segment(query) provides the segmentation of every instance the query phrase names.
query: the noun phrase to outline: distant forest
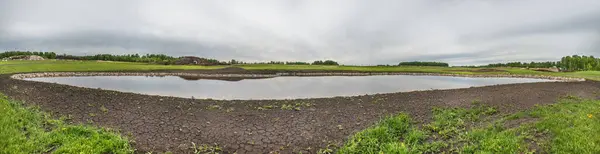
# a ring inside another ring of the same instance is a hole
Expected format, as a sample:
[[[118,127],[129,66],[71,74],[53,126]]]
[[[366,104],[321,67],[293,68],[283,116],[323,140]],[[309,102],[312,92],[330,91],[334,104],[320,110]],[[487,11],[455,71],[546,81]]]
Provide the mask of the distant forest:
[[[62,54],[60,55],[53,52],[42,52],[20,51],[7,51],[0,54],[0,59],[7,58],[12,56],[29,55],[35,55],[43,57],[47,59],[81,60],[98,60],[111,61],[134,62],[138,62],[171,65],[182,57],[175,57],[162,54],[147,54],[143,55],[135,54],[115,55],[107,54],[101,54],[86,56],[78,56]],[[560,61],[534,62],[519,62],[499,63],[480,66],[463,66],[466,67],[509,67],[532,68],[546,68],[555,67],[559,68],[563,71],[586,71],[591,70],[600,71],[600,59],[593,56],[584,56],[575,55],[562,57]],[[289,61],[291,62],[280,61],[258,62],[245,62],[232,59],[229,61],[221,61],[214,59],[205,58],[212,65],[223,65],[246,64],[271,64],[294,65],[341,65],[337,62],[332,60],[318,60],[311,63],[307,62]],[[411,62],[401,62],[396,66],[432,66],[449,67],[449,63],[439,62],[430,62],[415,61]],[[391,66],[389,65],[376,65],[379,66]]]
[[[39,52],[21,51],[6,51],[8,52],[0,53],[0,59],[6,58],[14,56],[29,55],[35,55],[40,56],[47,59],[55,59],[57,55],[53,52]]]
[[[574,55],[572,56],[568,56],[562,57],[560,61],[552,62],[553,61],[543,62],[533,62],[527,63],[517,62],[503,63],[491,64],[481,67],[511,67],[532,68],[546,68],[555,67],[559,68],[564,71],[589,71],[593,70],[596,71],[600,71],[600,58],[596,58],[593,56],[584,56]]]
[[[12,56],[29,55],[35,55],[43,57],[47,59],[77,60],[97,60],[110,61],[133,62],[138,62],[160,64],[169,65],[174,63],[182,57],[175,57],[162,54],[148,54],[144,55],[134,54],[117,55],[105,54],[101,54],[86,56],[80,56],[70,55],[64,54],[60,55],[53,52],[42,52],[20,51],[7,51],[3,53],[0,53],[0,59],[7,58]],[[204,58],[212,65],[221,65],[244,64],[274,64],[297,65],[339,65],[336,61],[330,60],[317,60],[312,63],[304,62],[289,62],[279,61],[261,62],[257,62],[249,63],[240,61],[233,59],[230,61],[221,61],[213,59]]]

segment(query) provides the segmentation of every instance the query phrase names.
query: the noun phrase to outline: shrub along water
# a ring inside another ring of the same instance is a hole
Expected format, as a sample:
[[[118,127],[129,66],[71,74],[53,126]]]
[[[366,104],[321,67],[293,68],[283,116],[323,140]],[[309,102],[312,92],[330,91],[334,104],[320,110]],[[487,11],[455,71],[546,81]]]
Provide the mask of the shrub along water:
[[[422,129],[414,125],[406,114],[402,114],[386,118],[374,126],[357,133],[349,139],[345,145],[339,149],[337,153],[349,154],[378,153],[465,153],[600,153],[600,118],[600,100],[586,100],[572,97],[560,101],[559,103],[546,106],[541,106],[531,110],[503,117],[497,115],[494,108],[477,105],[473,108],[465,109],[456,108],[448,109],[434,109],[433,123],[424,125]],[[514,122],[522,125],[516,126],[507,125],[513,120],[523,120]],[[531,122],[522,123],[527,120]]]
[[[52,119],[50,115],[42,112],[35,108],[25,107],[19,102],[10,100],[5,96],[0,94],[0,153],[90,153],[112,153],[116,154],[127,153],[134,153],[127,139],[110,130],[97,128],[89,126],[67,124],[62,120]]]

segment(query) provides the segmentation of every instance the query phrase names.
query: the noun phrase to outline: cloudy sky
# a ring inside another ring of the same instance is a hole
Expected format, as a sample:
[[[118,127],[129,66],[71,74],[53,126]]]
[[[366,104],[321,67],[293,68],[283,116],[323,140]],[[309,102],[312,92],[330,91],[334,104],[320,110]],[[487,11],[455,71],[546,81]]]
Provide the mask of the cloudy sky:
[[[80,55],[103,53],[121,54],[136,53],[160,53],[177,56],[190,55],[226,60],[235,59],[250,61],[276,60],[295,61],[310,61],[320,59],[333,59],[346,64],[394,64],[400,61],[444,61],[456,65],[465,65],[512,61],[539,61],[556,60],[565,55],[580,54],[600,56],[600,0],[306,0],[50,0],[0,0],[0,50],[37,50]]]

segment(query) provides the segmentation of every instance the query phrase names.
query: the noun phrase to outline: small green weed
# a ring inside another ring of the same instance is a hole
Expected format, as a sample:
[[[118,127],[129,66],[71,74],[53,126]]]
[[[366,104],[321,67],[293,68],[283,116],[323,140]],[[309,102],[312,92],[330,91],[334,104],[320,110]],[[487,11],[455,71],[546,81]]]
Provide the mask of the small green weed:
[[[269,110],[274,108],[274,106],[272,105],[265,105],[263,106],[257,107],[257,110]]]
[[[223,107],[219,105],[215,105],[217,104],[213,105],[210,105],[205,108],[208,110],[221,110]]]
[[[314,104],[305,102],[301,102],[299,103],[287,104],[283,104],[281,107],[282,110],[293,110],[300,111],[302,107],[309,107],[314,106]]]
[[[478,103],[474,103],[474,107],[466,109],[464,108],[452,108],[448,109],[436,108],[433,109],[433,122],[424,126],[425,129],[430,131],[436,133],[442,137],[447,139],[454,136],[461,131],[465,131],[468,124],[478,121],[482,116],[492,115],[497,112],[495,108],[483,106]]]
[[[104,113],[108,113],[108,110],[103,104],[100,108],[100,110]]]
[[[222,152],[222,148],[218,145],[217,144],[211,145],[204,144],[200,145],[196,145],[193,141],[192,143],[192,149],[194,150],[194,154],[218,154]]]
[[[324,148],[322,148],[317,151],[317,154],[332,154],[334,153],[334,149],[336,149],[337,145],[335,144],[329,144]]]

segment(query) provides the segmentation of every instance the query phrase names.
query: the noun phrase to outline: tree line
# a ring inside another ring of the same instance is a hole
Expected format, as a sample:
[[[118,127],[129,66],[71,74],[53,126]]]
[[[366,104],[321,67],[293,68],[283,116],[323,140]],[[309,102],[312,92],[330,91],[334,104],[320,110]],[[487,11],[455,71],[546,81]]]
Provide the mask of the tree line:
[[[5,51],[7,52],[0,53],[0,59],[6,58],[14,56],[32,55],[36,55],[47,59],[55,59],[57,55],[53,52],[43,52],[19,51]]]
[[[315,61],[311,64],[314,65],[339,65],[338,63],[332,60],[326,60],[324,61],[318,60],[316,61]]]
[[[175,57],[169,56],[162,54],[148,54],[144,55],[134,54],[116,55],[106,54],[101,54],[86,56],[80,56],[68,55],[64,54],[62,55],[57,55],[55,59],[75,60],[96,60],[111,61],[132,62],[156,63],[171,63],[179,59]]]
[[[574,55],[572,56],[568,56],[562,57],[560,62],[558,63],[559,67],[567,71],[588,71],[592,70],[596,71],[600,71],[600,58],[596,58],[593,56],[584,56]]]
[[[484,67],[511,67],[530,68],[547,68],[551,67],[558,66],[558,62],[553,62],[547,61],[549,62],[529,62],[531,63],[523,62],[517,62],[501,63],[489,64]]]
[[[82,56],[69,55],[65,54],[58,55],[53,52],[42,52],[20,51],[8,51],[0,54],[0,59],[14,56],[29,55],[37,55],[49,59],[76,60],[98,60],[109,61],[132,62],[152,63],[159,64],[163,64],[167,65],[172,64],[183,57],[176,57],[170,56],[163,54],[147,54],[143,55],[137,54],[111,55],[113,54],[101,54]],[[319,60],[312,62],[314,63],[295,61],[288,62],[280,61],[258,62],[252,63],[248,63],[241,61],[233,59],[230,61],[220,61],[215,59],[205,58],[201,58],[206,60],[208,63],[216,65],[224,65],[247,64],[273,64],[296,65],[339,65],[338,63],[332,60],[324,60],[326,61]]]
[[[449,65],[448,63],[440,62],[424,62],[418,61],[415,61],[411,62],[401,62],[400,61],[399,66],[434,66],[445,67],[449,67]]]
[[[85,56],[79,56],[63,54],[59,55],[53,52],[19,51],[7,51],[0,54],[0,59],[14,56],[29,55],[36,55],[48,59],[80,60],[97,60],[112,61],[133,62],[152,63],[169,65],[180,59],[182,57],[175,57],[162,54],[147,54],[143,55],[135,54],[115,55],[109,54],[101,54]],[[498,63],[481,66],[465,66],[468,67],[510,67],[533,68],[546,68],[555,67],[559,68],[563,71],[587,71],[591,70],[600,71],[600,59],[593,56],[585,56],[574,55],[562,57],[560,61],[534,62],[520,62]],[[209,62],[219,65],[251,64],[272,64],[295,65],[339,65],[338,62],[331,60],[318,60],[311,63],[308,62],[292,61],[287,62],[283,61],[276,61],[262,62],[248,63],[232,59],[231,61],[219,61],[215,59],[204,58]],[[430,62],[415,61],[411,62],[400,62],[397,66],[432,66],[449,67],[449,63],[439,62]]]
[[[569,56],[562,57],[560,61],[535,62],[518,62],[502,63],[490,64],[482,67],[509,67],[532,68],[546,68],[555,67],[559,68],[563,71],[600,71],[600,59],[593,56],[584,56],[575,55]]]

